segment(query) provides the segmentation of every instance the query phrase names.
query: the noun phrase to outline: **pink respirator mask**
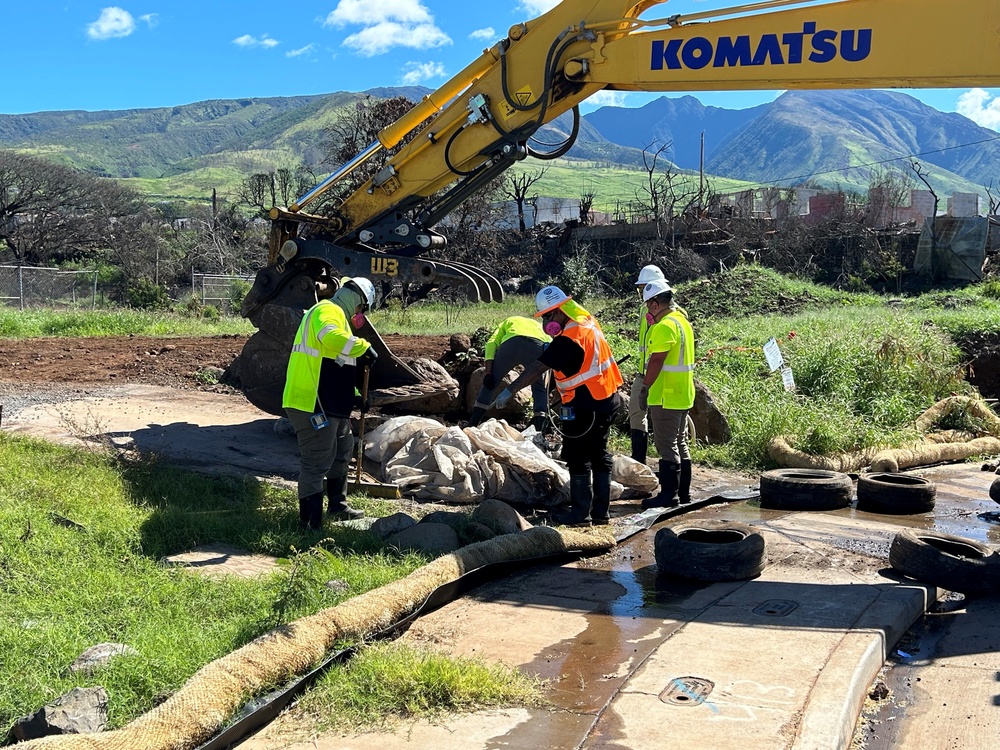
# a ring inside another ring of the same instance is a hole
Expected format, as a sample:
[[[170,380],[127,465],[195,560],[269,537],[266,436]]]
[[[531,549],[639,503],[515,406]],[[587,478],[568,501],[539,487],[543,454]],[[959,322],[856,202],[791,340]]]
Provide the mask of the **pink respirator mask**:
[[[562,325],[554,320],[546,322],[543,329],[546,334],[553,337],[560,335],[563,329]]]
[[[655,318],[652,314],[652,313],[647,312],[645,318],[648,325],[652,325],[656,323]]]
[[[366,320],[364,313],[357,313],[351,317],[351,323],[354,329],[359,329],[365,324]]]

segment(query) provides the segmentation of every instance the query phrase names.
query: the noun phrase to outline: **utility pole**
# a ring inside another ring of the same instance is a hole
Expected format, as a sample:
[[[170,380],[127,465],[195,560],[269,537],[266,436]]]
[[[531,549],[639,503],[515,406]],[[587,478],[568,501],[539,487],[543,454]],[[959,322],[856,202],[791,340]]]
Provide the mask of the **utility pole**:
[[[700,141],[700,157],[699,180],[699,209],[703,209],[704,197],[704,156],[705,134],[702,130]]]

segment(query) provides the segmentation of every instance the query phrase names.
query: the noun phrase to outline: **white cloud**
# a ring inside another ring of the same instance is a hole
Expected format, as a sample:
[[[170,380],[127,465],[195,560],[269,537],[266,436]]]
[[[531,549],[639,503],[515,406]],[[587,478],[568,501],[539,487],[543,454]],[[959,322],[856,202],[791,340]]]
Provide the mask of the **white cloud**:
[[[412,62],[407,62],[404,66],[406,72],[402,77],[402,83],[410,85],[414,85],[435,78],[443,78],[447,74],[443,64],[438,62],[428,62],[424,63]]]
[[[993,97],[986,91],[976,87],[960,95],[957,104],[957,112],[972,120],[981,126],[1000,131],[1000,97]]]
[[[238,46],[245,47],[257,47],[272,48],[278,45],[279,42],[265,34],[258,38],[245,34],[232,40],[232,42]]]
[[[135,29],[135,22],[130,13],[118,7],[107,7],[102,10],[98,20],[87,25],[87,33],[90,39],[98,40],[126,37],[133,33]]]
[[[518,8],[526,11],[534,16],[540,15],[550,10],[560,3],[563,0],[521,0],[518,6]]]
[[[484,28],[475,30],[469,34],[468,39],[490,41],[496,39],[496,31],[491,27]]]
[[[384,21],[375,25],[367,27],[358,32],[347,37],[343,42],[344,46],[351,48],[363,55],[369,57],[382,54],[396,47],[406,47],[424,49],[451,44],[452,40],[442,31],[432,24],[407,25],[389,21]]]
[[[153,13],[151,14],[145,14],[139,17],[139,20],[147,24],[148,28],[153,28],[158,25],[158,14]]]
[[[614,91],[608,90],[602,90],[588,98],[585,102],[586,105],[592,107],[610,106],[621,107],[626,106],[627,97],[629,96],[629,92]]]
[[[428,23],[434,20],[428,9],[418,0],[379,0],[375,3],[368,0],[340,0],[337,6],[326,18],[325,25],[375,25],[387,21],[395,21],[412,24]]]
[[[451,38],[434,23],[434,18],[420,0],[340,0],[336,8],[327,15],[323,25],[332,27],[359,26],[363,27],[345,38],[343,45],[365,56],[379,55],[397,47],[424,48],[438,47],[452,43]]]
[[[311,43],[301,48],[289,51],[285,53],[286,57],[292,58],[307,54],[313,51],[316,47],[316,45]]]

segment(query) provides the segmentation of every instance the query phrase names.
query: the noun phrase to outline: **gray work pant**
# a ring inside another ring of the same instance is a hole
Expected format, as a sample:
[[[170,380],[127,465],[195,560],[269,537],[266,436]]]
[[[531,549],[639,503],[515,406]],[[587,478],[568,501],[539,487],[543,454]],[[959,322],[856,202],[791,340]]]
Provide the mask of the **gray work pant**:
[[[688,410],[665,409],[661,406],[651,405],[649,409],[649,417],[652,429],[655,446],[662,460],[679,465],[682,460],[690,460],[687,429],[687,420]]]
[[[309,420],[311,413],[289,408],[285,411],[294,428],[300,452],[300,472],[298,482],[298,495],[300,499],[325,492],[324,481],[327,477],[338,478],[347,475],[354,446],[354,440],[349,419],[329,417],[329,425],[316,431]]]
[[[648,432],[647,410],[641,408],[639,393],[642,387],[644,377],[641,373],[637,373],[632,383],[628,410],[629,426],[630,430],[636,430],[644,432]]]
[[[503,341],[497,349],[494,357],[492,371],[497,380],[498,387],[509,371],[517,365],[526,366],[536,361],[543,353],[543,341],[526,336],[514,336]],[[531,385],[534,413],[548,412],[547,395],[544,380],[540,378]],[[483,386],[477,396],[475,406],[486,409],[492,403],[494,391]]]

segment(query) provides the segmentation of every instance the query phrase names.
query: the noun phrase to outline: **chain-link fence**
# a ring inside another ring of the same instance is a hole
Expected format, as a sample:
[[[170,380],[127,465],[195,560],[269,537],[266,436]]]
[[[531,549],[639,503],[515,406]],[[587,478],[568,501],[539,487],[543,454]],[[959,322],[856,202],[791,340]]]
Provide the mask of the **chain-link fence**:
[[[97,303],[97,270],[67,270],[19,265],[0,265],[0,303],[22,309],[33,307],[62,308],[95,308]]]
[[[222,312],[233,314],[238,313],[242,300],[253,284],[254,276],[231,274],[209,274],[192,272],[192,295],[200,300],[202,305],[212,305]]]

